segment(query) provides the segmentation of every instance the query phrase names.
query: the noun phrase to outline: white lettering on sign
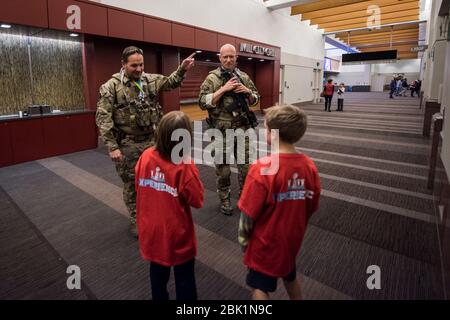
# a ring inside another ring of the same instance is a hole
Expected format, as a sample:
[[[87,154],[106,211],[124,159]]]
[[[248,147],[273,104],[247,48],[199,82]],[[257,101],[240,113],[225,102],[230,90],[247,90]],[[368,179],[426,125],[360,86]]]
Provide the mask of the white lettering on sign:
[[[257,45],[253,45],[245,43],[240,43],[240,51],[243,52],[254,54],[263,55],[271,57],[274,57],[275,55],[275,50],[271,48],[261,46]]]

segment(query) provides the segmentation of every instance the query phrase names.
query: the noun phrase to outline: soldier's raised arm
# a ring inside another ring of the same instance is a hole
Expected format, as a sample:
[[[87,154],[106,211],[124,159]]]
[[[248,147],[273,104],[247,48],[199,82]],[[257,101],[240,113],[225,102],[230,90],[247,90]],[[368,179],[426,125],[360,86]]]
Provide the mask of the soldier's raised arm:
[[[160,90],[167,91],[179,87],[184,79],[185,73],[191,69],[194,65],[195,61],[194,56],[197,53],[194,53],[185,59],[184,59],[180,66],[171,75],[167,76],[161,75],[157,75],[155,79],[156,83],[156,89],[158,93]]]
[[[119,149],[118,143],[114,134],[115,127],[113,117],[113,110],[112,110],[114,102],[114,89],[112,83],[108,82],[100,87],[100,96],[97,104],[96,119],[96,123],[99,129],[100,135],[104,143],[108,148],[109,152]]]

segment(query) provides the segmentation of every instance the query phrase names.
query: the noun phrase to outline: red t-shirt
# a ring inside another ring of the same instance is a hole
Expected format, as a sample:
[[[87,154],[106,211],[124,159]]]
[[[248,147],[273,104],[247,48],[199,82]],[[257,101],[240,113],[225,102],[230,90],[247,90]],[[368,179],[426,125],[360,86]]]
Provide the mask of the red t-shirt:
[[[252,165],[247,175],[243,191],[238,204],[239,209],[254,220],[254,227],[244,257],[244,264],[254,270],[273,277],[283,277],[288,275],[292,270],[304,236],[309,218],[319,208],[320,184],[319,175],[316,166],[310,158],[303,154],[274,154],[257,161]],[[268,160],[272,160],[279,155],[279,171],[272,175],[261,175],[261,169],[269,167]]]
[[[334,85],[329,83],[327,83],[324,88],[325,94],[325,95],[332,96],[334,93]]]
[[[171,266],[181,264],[195,257],[196,253],[196,240],[193,220],[190,206],[197,208],[202,207],[204,190],[197,167],[193,163],[187,164],[175,164],[162,158],[154,148],[150,148],[144,151],[135,168],[137,199],[136,203],[137,221],[141,256],[145,259],[166,266]]]

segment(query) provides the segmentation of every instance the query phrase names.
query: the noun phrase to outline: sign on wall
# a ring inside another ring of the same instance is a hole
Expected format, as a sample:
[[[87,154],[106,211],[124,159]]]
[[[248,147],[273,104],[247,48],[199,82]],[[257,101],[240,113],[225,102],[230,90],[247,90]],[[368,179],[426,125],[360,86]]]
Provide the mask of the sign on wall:
[[[240,43],[240,52],[244,52],[254,54],[262,55],[270,57],[275,57],[275,50],[271,48],[261,46],[257,45],[253,45],[245,43]]]

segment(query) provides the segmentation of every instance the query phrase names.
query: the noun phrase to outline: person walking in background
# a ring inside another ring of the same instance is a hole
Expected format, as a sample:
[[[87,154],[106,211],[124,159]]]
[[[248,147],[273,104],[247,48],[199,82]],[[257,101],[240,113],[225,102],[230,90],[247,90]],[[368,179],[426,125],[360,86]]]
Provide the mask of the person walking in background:
[[[396,82],[395,78],[391,80],[390,87],[390,99],[394,99],[393,95],[396,89]]]
[[[330,79],[326,82],[328,83],[324,86],[323,93],[325,100],[325,111],[331,112],[331,103],[334,92],[334,86],[332,82],[334,80]]]
[[[338,93],[338,98],[337,103],[338,101],[337,107],[337,111],[343,111],[344,98],[345,90],[345,84],[343,83],[341,83],[338,89],[337,95]]]
[[[413,81],[412,82],[410,86],[411,93],[411,97],[414,97],[414,92],[416,91],[417,81],[415,80]]]
[[[396,82],[396,96],[399,96],[400,94],[400,93],[402,86],[402,82],[401,78],[398,78]]]

